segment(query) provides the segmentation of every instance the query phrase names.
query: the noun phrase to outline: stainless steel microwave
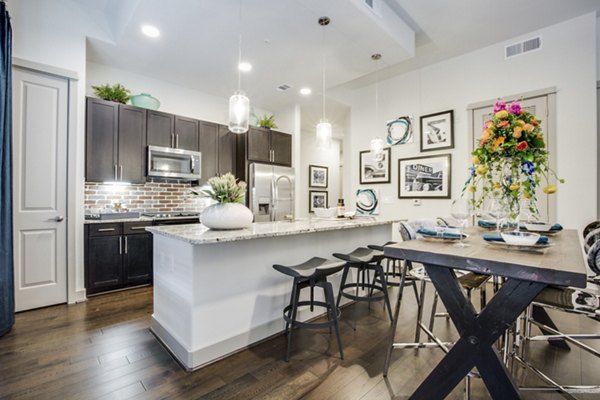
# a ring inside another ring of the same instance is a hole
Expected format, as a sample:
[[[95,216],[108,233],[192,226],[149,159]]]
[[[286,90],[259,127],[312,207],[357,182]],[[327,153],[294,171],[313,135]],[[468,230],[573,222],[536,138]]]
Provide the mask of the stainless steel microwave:
[[[199,152],[172,148],[153,146],[148,146],[147,173],[148,177],[161,177],[192,180],[197,180],[201,179],[201,153]]]

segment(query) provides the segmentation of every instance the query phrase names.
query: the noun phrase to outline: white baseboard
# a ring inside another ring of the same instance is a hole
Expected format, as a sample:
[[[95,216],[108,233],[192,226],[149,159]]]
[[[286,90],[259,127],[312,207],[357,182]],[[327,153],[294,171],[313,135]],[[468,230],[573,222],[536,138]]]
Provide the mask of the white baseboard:
[[[82,289],[75,292],[75,303],[79,303],[87,301],[86,289]]]

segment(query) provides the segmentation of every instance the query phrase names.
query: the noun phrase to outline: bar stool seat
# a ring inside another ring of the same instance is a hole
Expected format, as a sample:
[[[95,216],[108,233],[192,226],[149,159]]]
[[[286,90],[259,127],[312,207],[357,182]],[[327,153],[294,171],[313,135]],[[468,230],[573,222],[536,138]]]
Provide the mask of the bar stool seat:
[[[292,266],[288,266],[277,264],[273,265],[274,269],[284,274],[294,278],[290,303],[283,309],[283,317],[286,322],[285,332],[288,338],[288,346],[285,361],[289,361],[291,349],[292,332],[294,327],[313,329],[319,329],[329,327],[331,333],[331,326],[334,326],[341,360],[344,359],[338,320],[339,322],[340,311],[336,306],[332,287],[331,283],[327,281],[327,276],[334,274],[344,269],[345,263],[340,261],[333,261],[318,257],[314,257],[303,263]],[[315,306],[322,307],[327,311],[328,317],[328,321],[319,323],[313,322],[302,322],[296,320],[298,307],[309,306],[312,313]],[[325,301],[314,301],[314,286],[321,287],[324,291]],[[310,300],[299,301],[301,289],[310,287]]]
[[[384,301],[387,308],[390,321],[392,321],[392,314],[391,307],[388,295],[387,284],[381,262],[385,257],[383,251],[360,247],[349,253],[334,253],[333,256],[346,262],[343,273],[336,304],[338,308],[342,297],[359,302],[368,302],[370,307],[370,302]],[[356,268],[358,272],[357,278],[355,283],[347,283],[347,280],[350,268]],[[371,281],[369,272],[374,271],[376,277],[380,277],[378,281]],[[359,287],[368,292],[363,295],[359,295]],[[350,288],[354,288],[354,294],[345,290]],[[354,329],[356,329],[356,319],[354,322]]]

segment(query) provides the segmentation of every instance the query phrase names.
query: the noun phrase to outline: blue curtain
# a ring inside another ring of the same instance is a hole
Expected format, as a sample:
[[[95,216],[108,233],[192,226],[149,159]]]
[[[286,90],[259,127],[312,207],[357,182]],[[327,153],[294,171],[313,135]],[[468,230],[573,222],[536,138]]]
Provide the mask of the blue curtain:
[[[12,35],[9,13],[3,0],[0,4],[0,337],[10,330],[14,323],[14,292],[13,269],[13,236],[12,203],[12,113],[11,100],[12,96],[11,87],[12,61],[11,57]]]

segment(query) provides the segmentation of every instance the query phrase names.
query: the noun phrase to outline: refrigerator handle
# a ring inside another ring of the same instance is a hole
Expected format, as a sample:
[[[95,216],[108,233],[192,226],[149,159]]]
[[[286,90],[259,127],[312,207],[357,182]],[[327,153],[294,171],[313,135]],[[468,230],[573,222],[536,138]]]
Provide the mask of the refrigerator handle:
[[[271,196],[270,217],[270,221],[275,221],[276,215],[277,187],[276,189],[275,180],[273,176],[271,179]]]

